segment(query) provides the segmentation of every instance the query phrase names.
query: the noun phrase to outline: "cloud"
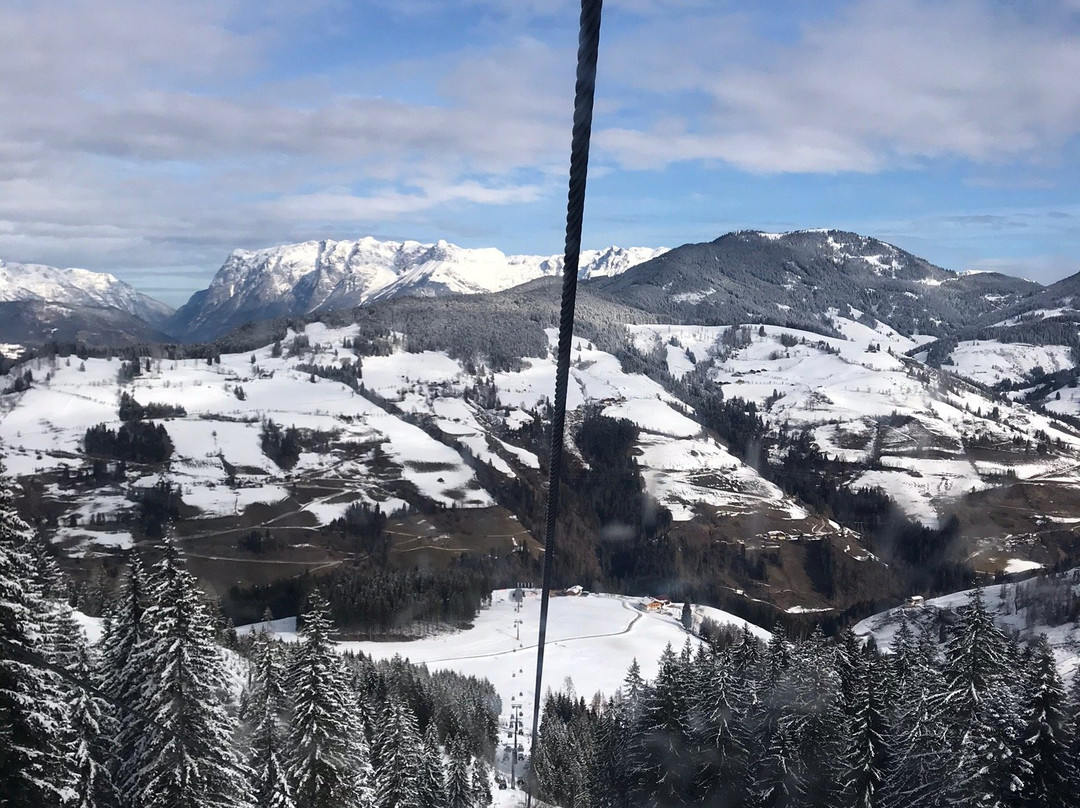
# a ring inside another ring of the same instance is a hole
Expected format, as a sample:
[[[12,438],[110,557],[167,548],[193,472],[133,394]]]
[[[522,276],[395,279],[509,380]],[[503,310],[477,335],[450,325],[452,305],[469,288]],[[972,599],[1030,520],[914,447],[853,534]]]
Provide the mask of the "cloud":
[[[462,203],[489,205],[522,204],[535,201],[541,196],[541,187],[534,185],[492,187],[469,181],[451,185],[432,185],[407,194],[393,189],[377,195],[356,195],[345,189],[329,189],[308,194],[282,197],[266,205],[264,209],[273,217],[286,221],[313,222],[324,224],[346,222],[394,219],[406,215]]]
[[[554,223],[561,222],[573,94],[576,4],[573,0],[146,0],[17,0],[4,6],[0,53],[0,257],[112,270],[214,269],[233,246],[264,246],[300,238],[371,235],[468,237],[511,232],[523,243],[535,222],[515,215],[521,206],[549,206]],[[616,202],[591,214],[614,221],[629,198],[669,233],[697,220],[689,204],[673,205],[674,164],[689,164],[702,173],[732,167],[757,174],[868,174],[959,159],[979,167],[969,182],[1013,185],[1037,162],[1050,166],[1080,127],[1080,49],[1075,47],[1076,13],[1049,0],[1029,7],[944,0],[875,0],[821,4],[734,4],[700,0],[608,0],[605,11],[591,177],[620,188]],[[957,221],[951,227],[988,232],[993,222]],[[643,172],[629,181],[617,174],[625,168]]]
[[[754,57],[724,61],[725,27],[722,18],[689,34],[687,49],[659,73],[655,59],[645,58],[641,73],[634,75],[631,59],[621,60],[631,70],[623,79],[648,94],[669,81],[674,89],[693,90],[706,100],[688,126],[695,133],[679,142],[686,150],[670,148],[665,163],[710,158],[756,172],[794,172],[877,171],[939,158],[959,158],[977,163],[1017,159],[1042,161],[1080,133],[1080,50],[1076,45],[1078,19],[1065,8],[1047,3],[1021,10],[1006,4],[912,0],[877,0],[848,4],[838,16],[803,25],[794,42],[757,38]],[[635,138],[613,126],[600,140],[616,160],[629,166],[654,162],[666,132],[641,127]],[[709,72],[683,68],[700,54],[717,65]],[[649,47],[641,35],[619,46],[632,51]]]

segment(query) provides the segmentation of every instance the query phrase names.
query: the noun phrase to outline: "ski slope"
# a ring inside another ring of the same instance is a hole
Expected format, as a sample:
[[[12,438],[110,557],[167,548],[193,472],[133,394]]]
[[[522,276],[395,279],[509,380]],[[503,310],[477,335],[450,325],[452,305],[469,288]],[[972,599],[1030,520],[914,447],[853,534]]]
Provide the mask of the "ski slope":
[[[577,694],[587,699],[598,692],[611,696],[621,685],[631,663],[637,659],[644,677],[651,678],[657,674],[659,657],[669,643],[677,652],[688,639],[695,648],[699,642],[680,624],[681,604],[673,604],[662,612],[645,612],[638,608],[641,598],[595,594],[583,597],[552,597],[550,603],[543,689],[564,690],[569,682]],[[450,670],[491,680],[502,700],[504,726],[508,722],[513,703],[525,704],[526,735],[531,731],[531,715],[535,686],[536,649],[540,600],[539,591],[526,589],[520,612],[511,597],[512,590],[495,590],[491,606],[480,611],[471,629],[403,642],[343,642],[338,645],[343,650],[361,651],[379,660],[399,656],[432,669]],[[695,620],[709,618],[719,623],[747,626],[755,636],[768,640],[770,633],[731,614],[709,607],[695,607]],[[296,641],[295,619],[270,623],[270,630],[283,640]],[[259,628],[262,624],[238,628],[242,633]]]

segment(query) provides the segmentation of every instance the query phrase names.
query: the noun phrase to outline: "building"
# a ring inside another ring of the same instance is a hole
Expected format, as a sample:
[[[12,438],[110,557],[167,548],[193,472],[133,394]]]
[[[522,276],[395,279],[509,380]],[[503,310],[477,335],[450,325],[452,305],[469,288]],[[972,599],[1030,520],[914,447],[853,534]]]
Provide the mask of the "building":
[[[642,610],[650,612],[660,611],[670,604],[670,600],[666,598],[654,598],[650,597],[643,600],[639,605]]]

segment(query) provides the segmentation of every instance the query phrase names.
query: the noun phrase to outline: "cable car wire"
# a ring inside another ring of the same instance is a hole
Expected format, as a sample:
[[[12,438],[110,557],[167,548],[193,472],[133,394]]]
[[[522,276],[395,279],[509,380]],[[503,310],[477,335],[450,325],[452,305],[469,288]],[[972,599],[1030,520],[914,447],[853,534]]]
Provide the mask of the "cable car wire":
[[[530,762],[537,746],[550,589],[556,546],[556,534],[562,466],[567,392],[575,310],[589,151],[591,135],[602,4],[602,0],[581,0],[581,7],[569,179],[561,308],[557,358],[556,386],[551,428],[545,544],[530,755]],[[530,774],[526,806],[531,808],[534,779]]]

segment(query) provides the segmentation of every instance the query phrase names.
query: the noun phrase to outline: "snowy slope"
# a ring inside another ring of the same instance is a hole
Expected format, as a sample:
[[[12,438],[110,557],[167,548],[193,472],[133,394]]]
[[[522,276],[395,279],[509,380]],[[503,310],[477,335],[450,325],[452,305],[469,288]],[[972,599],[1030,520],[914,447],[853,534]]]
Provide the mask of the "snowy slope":
[[[12,263],[0,259],[0,302],[35,301],[67,307],[111,308],[136,316],[151,325],[158,325],[173,312],[169,307],[140,293],[110,274],[93,272],[83,269],[61,269],[44,265]]]
[[[681,604],[673,604],[662,612],[647,613],[637,608],[641,598],[591,594],[585,597],[555,597],[551,598],[545,659],[544,688],[562,689],[569,680],[577,693],[587,699],[598,691],[610,696],[619,688],[632,662],[637,659],[643,676],[650,679],[657,674],[659,656],[669,643],[677,650],[689,639],[697,645],[680,623]],[[341,642],[341,650],[359,650],[379,660],[400,656],[414,663],[424,663],[431,669],[444,669],[488,679],[494,684],[503,704],[502,724],[507,724],[513,702],[525,703],[526,739],[531,730],[531,712],[534,690],[540,592],[527,589],[520,613],[507,590],[495,591],[492,605],[480,612],[471,629],[407,642]],[[767,640],[770,632],[717,609],[699,609],[696,620],[706,616],[719,623],[748,627],[754,635]],[[273,621],[277,636],[290,641],[296,638],[288,621]],[[242,631],[257,629],[259,625],[238,629]]]
[[[1025,594],[1030,598],[1050,597],[1049,590],[1039,579],[1022,582],[987,586],[984,590],[984,599],[987,609],[994,615],[996,623],[1003,628],[1029,639],[1041,634],[1046,636],[1052,648],[1062,675],[1069,678],[1080,666],[1080,627],[1072,622],[1050,625],[1039,622],[1024,603]],[[969,601],[970,589],[940,597],[929,599],[920,607],[900,607],[876,614],[861,621],[852,628],[861,637],[873,636],[879,647],[887,650],[903,620],[907,620],[913,627],[932,626],[938,621],[947,621]],[[1074,596],[1080,592],[1080,578],[1076,569],[1054,576],[1056,586],[1061,585],[1058,593],[1071,590]],[[1017,561],[1015,572],[1030,571],[1030,564],[1025,571],[1026,562]]]
[[[118,429],[118,400],[124,391],[141,403],[164,402],[184,407],[187,415],[162,421],[176,449],[166,472],[130,464],[129,483],[144,488],[165,479],[180,488],[191,519],[239,519],[250,508],[272,505],[281,518],[322,526],[341,516],[351,502],[364,501],[390,513],[408,502],[436,507],[487,508],[495,499],[480,484],[469,463],[479,460],[505,481],[540,468],[539,457],[511,439],[514,431],[535,418],[554,387],[555,358],[526,358],[520,371],[489,374],[500,400],[494,409],[483,409],[465,393],[477,380],[459,361],[434,351],[363,358],[364,390],[389,404],[390,412],[348,386],[296,369],[301,363],[335,365],[356,358],[340,345],[357,334],[356,326],[333,329],[316,322],[305,329],[309,347],[290,357],[291,333],[279,358],[268,345],[251,353],[222,355],[218,365],[200,359],[152,361],[151,369],[122,386],[116,381],[120,363],[103,359],[33,360],[28,366],[40,381],[25,392],[0,398],[0,436],[8,472],[19,477],[82,467],[82,440],[87,429],[101,422]],[[681,521],[692,519],[700,507],[770,516],[772,525],[787,523],[792,534],[827,528],[708,435],[655,380],[623,373],[617,358],[576,339],[569,404],[571,414],[586,403],[598,404],[608,416],[629,418],[641,427],[638,461],[649,490]],[[94,516],[132,507],[123,488],[62,491],[53,483],[47,490],[63,507],[57,538],[85,551],[130,546],[131,533],[87,529]],[[264,419],[326,438],[323,451],[303,451],[295,468],[284,471],[262,452],[261,432]],[[298,505],[294,498],[297,484],[321,492]]]
[[[1026,379],[1039,369],[1047,373],[1053,373],[1073,367],[1069,347],[1062,345],[1033,345],[1025,343],[1004,343],[997,340],[961,341],[950,355],[953,363],[946,369],[990,387],[1006,380],[1019,381]]]
[[[725,344],[726,326],[630,325],[633,342],[644,352],[662,351],[670,372],[678,378],[690,372],[698,362],[712,361],[708,377],[723,388],[725,395],[756,402],[771,423],[811,429],[823,452],[866,467],[850,485],[879,487],[895,499],[908,514],[931,525],[958,496],[996,484],[990,481],[1008,471],[1020,479],[1073,470],[1080,439],[1050,419],[1018,405],[991,400],[977,388],[902,355],[918,344],[879,322],[875,329],[832,312],[829,321],[845,337],[840,339],[774,326],[748,325],[743,332],[750,344],[732,349]],[[1014,440],[1032,441],[1040,429],[1062,443],[1062,452],[1047,457],[1015,448]],[[977,441],[998,451],[975,455],[969,448]]]
[[[562,272],[562,256],[507,255],[494,248],[466,249],[441,241],[434,243],[380,241],[369,237],[353,241],[314,241],[253,251],[239,250],[232,252],[207,289],[197,293],[172,317],[170,332],[188,338],[211,338],[241,324],[262,318],[341,308],[402,296],[431,296],[499,291]],[[584,278],[614,275],[661,253],[662,249],[612,247],[604,250],[583,252],[579,274]]]

